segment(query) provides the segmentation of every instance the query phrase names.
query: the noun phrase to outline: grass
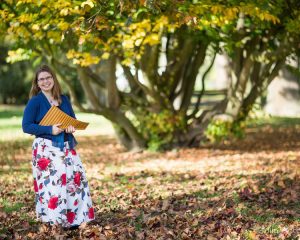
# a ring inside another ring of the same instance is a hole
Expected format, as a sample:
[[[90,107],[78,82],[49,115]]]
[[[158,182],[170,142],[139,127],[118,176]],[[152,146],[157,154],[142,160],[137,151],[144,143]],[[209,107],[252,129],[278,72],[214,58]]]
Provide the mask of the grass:
[[[0,105],[0,142],[4,142],[8,140],[12,140],[13,141],[17,140],[32,139],[32,137],[28,134],[23,133],[21,125],[22,123],[22,119],[24,108],[26,106],[16,106]],[[113,135],[113,129],[109,121],[102,117],[95,114],[92,114],[76,112],[76,116],[78,120],[89,122],[89,125],[85,131],[79,131],[75,132],[75,136],[88,136],[101,134],[102,135]]]
[[[298,125],[300,125],[300,118],[286,117],[264,117],[260,118],[256,118],[250,119],[247,121],[247,127],[251,128],[254,127],[262,127],[269,126],[273,128],[275,128],[279,126],[282,127],[288,127]]]
[[[273,219],[274,219],[275,215],[274,217],[274,214],[270,213],[264,213],[262,214],[255,214],[251,215],[253,216],[253,220],[254,218],[257,222],[262,223],[267,222]]]
[[[20,202],[15,202],[17,203],[6,201],[8,200],[4,199],[1,198],[0,202],[3,206],[3,208],[4,212],[9,213],[15,212],[19,211],[22,207],[24,207],[25,204]]]

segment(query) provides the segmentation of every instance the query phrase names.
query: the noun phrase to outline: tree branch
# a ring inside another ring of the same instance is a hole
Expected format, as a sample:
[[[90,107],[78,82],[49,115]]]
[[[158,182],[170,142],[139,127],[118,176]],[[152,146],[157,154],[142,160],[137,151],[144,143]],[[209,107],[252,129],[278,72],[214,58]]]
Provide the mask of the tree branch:
[[[182,103],[180,107],[180,111],[182,112],[186,112],[187,111],[189,106],[190,106],[191,97],[194,90],[194,87],[195,83],[199,70],[200,67],[204,61],[206,54],[206,52],[208,45],[207,43],[201,43],[203,44],[199,44],[197,48],[196,55],[192,64],[190,64],[190,69],[188,72],[186,77],[188,84],[186,84],[185,89],[183,92],[183,96]]]
[[[134,77],[131,72],[129,67],[122,64],[121,64],[124,74],[128,82],[131,89],[131,92],[136,93],[138,93],[139,90],[143,90],[139,88],[138,84],[136,84]]]
[[[106,87],[106,83],[104,79],[99,76],[98,74],[94,73],[90,67],[85,67],[82,69],[86,72],[84,73],[89,76],[89,77],[93,82],[94,83],[101,87],[101,88],[105,88]]]
[[[201,100],[202,97],[205,91],[205,80],[207,75],[211,69],[214,63],[217,53],[217,51],[216,51],[211,62],[209,66],[203,75],[201,80],[202,84],[202,88],[201,91],[198,96],[197,99],[196,105],[191,115],[188,116],[188,119],[194,118],[197,113],[198,113]]]
[[[101,104],[98,100],[98,99],[95,94],[91,86],[90,87],[89,79],[86,73],[82,67],[81,66],[77,66],[77,71],[81,84],[86,95],[90,101],[92,105],[95,110],[100,110],[105,109],[105,106]]]

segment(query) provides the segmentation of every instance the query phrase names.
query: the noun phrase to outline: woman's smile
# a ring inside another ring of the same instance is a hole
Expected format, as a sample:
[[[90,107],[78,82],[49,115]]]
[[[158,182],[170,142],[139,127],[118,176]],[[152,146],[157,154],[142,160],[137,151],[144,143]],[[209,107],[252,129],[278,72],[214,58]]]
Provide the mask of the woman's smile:
[[[52,89],[54,85],[54,81],[52,75],[47,72],[41,72],[38,76],[38,85],[41,90],[45,92],[52,90]]]
[[[44,84],[41,86],[48,88],[53,85],[50,83],[46,84]]]

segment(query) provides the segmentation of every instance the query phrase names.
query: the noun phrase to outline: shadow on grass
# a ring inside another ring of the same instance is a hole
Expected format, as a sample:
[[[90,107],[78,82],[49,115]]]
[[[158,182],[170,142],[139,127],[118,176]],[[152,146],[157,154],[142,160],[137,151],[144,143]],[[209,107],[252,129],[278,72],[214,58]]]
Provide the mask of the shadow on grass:
[[[271,126],[265,126],[260,127],[246,128],[246,137],[241,139],[232,139],[224,141],[220,143],[212,144],[208,144],[201,147],[201,148],[205,148],[217,150],[228,150],[236,152],[247,152],[270,151],[285,151],[296,150],[300,148],[300,135],[299,133],[300,125],[287,128],[288,127],[278,126],[277,127]]]
[[[19,165],[22,161],[27,163],[26,159],[30,159],[31,146],[32,140],[28,139],[24,139],[26,140],[6,141],[0,142],[0,167],[3,166],[14,166]]]

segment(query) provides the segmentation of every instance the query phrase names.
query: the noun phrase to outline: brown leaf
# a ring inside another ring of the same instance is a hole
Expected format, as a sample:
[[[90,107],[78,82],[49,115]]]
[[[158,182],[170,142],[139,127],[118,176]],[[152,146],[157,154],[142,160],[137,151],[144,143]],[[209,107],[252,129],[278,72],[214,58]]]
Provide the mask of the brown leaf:
[[[249,233],[248,231],[248,238],[251,240],[258,240],[259,239],[257,235],[254,231],[250,231]]]
[[[219,240],[217,238],[211,235],[208,235],[207,238],[207,240]]]
[[[170,201],[168,199],[164,199],[166,200],[163,200],[162,209],[164,211],[168,209],[170,205]]]

